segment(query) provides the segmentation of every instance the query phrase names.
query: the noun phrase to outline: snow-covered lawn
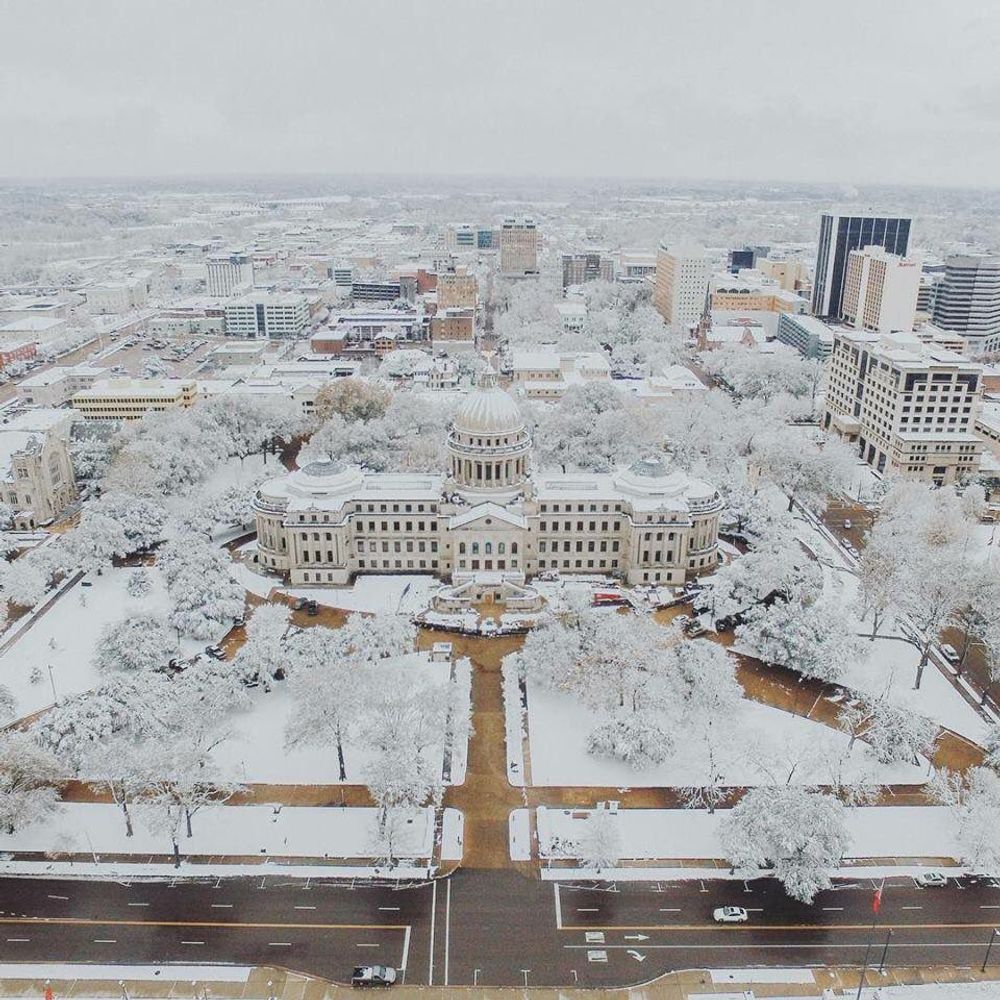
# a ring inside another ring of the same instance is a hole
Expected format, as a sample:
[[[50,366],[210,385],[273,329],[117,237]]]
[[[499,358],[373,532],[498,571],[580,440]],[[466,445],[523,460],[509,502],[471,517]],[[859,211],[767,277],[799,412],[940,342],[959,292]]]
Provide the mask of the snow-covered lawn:
[[[336,747],[301,746],[285,749],[285,734],[295,721],[295,705],[287,686],[279,681],[269,694],[255,688],[251,695],[252,703],[248,709],[233,714],[229,720],[233,736],[215,750],[216,759],[230,770],[235,780],[240,782],[286,784],[338,784],[339,774]],[[391,663],[405,665],[415,671],[429,683],[444,684],[449,676],[450,664],[431,661],[428,653],[421,652],[394,659]],[[347,784],[363,784],[364,771],[372,756],[358,736],[344,744]],[[437,747],[431,763],[435,773],[441,773],[442,751]],[[470,677],[470,666],[467,660],[455,665],[457,676]],[[460,768],[452,774],[457,784],[464,780],[464,751],[458,761]],[[461,689],[468,695],[469,683],[467,679]]]
[[[880,693],[888,688],[894,704],[907,707],[980,744],[984,741],[987,726],[985,722],[933,663],[928,664],[924,672],[920,689],[912,689],[920,654],[913,645],[898,638],[883,638],[865,644],[869,654],[864,661],[850,664],[842,680],[843,684],[859,690]]]
[[[217,806],[200,810],[192,819],[193,837],[181,837],[180,848],[182,855],[327,858],[359,858],[377,855],[375,832],[378,810],[371,808],[239,806]],[[134,806],[135,829],[132,838],[127,837],[121,809],[113,804],[66,803],[55,817],[14,834],[0,834],[0,851],[62,852],[91,854],[127,854],[147,858],[152,854],[171,854],[172,846],[167,834],[150,832],[145,822],[149,818],[142,806]],[[404,825],[396,856],[426,859],[432,852],[435,814],[431,807],[413,810]]]
[[[0,683],[8,687],[16,697],[18,716],[26,716],[53,704],[53,692],[49,677],[50,666],[58,699],[92,689],[101,677],[91,663],[100,631],[106,625],[139,613],[167,614],[169,603],[162,577],[155,571],[149,572],[152,588],[149,594],[140,598],[130,596],[125,589],[131,568],[106,569],[101,576],[91,573],[64,593],[28,628],[21,631],[11,645],[0,657]],[[180,645],[184,652],[195,652],[207,643],[186,639]],[[36,667],[42,672],[42,679],[33,684],[30,678]]]
[[[847,810],[846,820],[851,839],[850,856],[844,860],[868,858],[889,858],[958,857],[961,851],[956,839],[954,816],[947,807],[862,807]],[[719,839],[719,827],[729,810],[717,810],[713,815],[703,810],[628,809],[619,811],[616,818],[622,845],[622,858],[640,860],[725,858],[725,852]],[[572,857],[572,849],[559,847],[579,841],[589,811],[539,807],[536,814],[541,857]]]
[[[308,587],[283,590],[292,596],[308,598],[329,606],[349,611],[402,613],[413,614],[429,606],[431,595],[442,585],[434,575],[372,575],[359,575],[352,586],[340,587]]]
[[[591,755],[586,749],[587,737],[597,723],[599,717],[571,695],[550,691],[530,681],[528,688],[528,725],[532,783],[538,785],[633,787],[662,786],[683,787],[707,783],[706,767],[696,747],[680,742],[667,762],[639,771],[619,760]],[[718,748],[726,753],[723,784],[732,785],[756,785],[772,783],[765,773],[753,764],[753,757],[771,759],[779,771],[783,760],[803,760],[794,773],[794,783],[827,783],[832,779],[818,759],[842,755],[848,744],[848,736],[822,724],[744,698],[733,728],[734,737]],[[919,783],[926,780],[926,769],[906,764],[890,766],[875,765],[874,780],[886,783]],[[863,760],[864,746],[857,742],[852,755],[860,765]],[[846,769],[847,780],[860,773],[859,767]]]

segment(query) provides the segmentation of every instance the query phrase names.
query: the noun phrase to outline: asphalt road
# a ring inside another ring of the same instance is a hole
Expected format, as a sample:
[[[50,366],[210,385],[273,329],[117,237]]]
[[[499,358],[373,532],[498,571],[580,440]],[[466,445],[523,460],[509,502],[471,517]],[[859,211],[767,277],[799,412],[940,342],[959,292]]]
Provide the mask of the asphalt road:
[[[356,963],[375,962],[405,969],[404,982],[421,985],[632,985],[677,968],[861,964],[871,932],[873,881],[840,882],[808,907],[794,902],[772,880],[629,883],[593,888],[541,882],[512,872],[461,870],[447,880],[403,888],[264,878],[144,883],[27,879],[0,879],[0,961],[130,963],[271,964],[343,982]],[[1000,924],[1000,882],[950,881],[946,888],[922,889],[907,877],[886,882],[871,953],[877,966],[889,930],[893,931],[886,966],[932,963],[979,965],[996,924]],[[718,926],[711,921],[712,908],[725,904],[747,907],[751,919],[746,925]]]

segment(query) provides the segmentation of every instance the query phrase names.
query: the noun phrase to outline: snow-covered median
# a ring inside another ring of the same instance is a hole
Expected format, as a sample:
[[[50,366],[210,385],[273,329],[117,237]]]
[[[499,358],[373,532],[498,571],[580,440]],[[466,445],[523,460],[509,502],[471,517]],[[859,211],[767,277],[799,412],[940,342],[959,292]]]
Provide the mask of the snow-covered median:
[[[362,808],[264,806],[219,806],[202,808],[192,819],[192,836],[180,838],[181,857],[210,860],[212,871],[277,858],[296,868],[313,866],[320,873],[336,875],[340,869],[324,863],[345,859],[372,859],[378,856],[377,809]],[[143,825],[142,806],[135,807],[137,820],[133,837],[127,837],[121,809],[111,804],[66,803],[52,819],[16,833],[0,835],[0,851],[8,855],[0,871],[17,872],[24,864],[8,856],[17,852],[87,855],[71,867],[121,865],[107,856],[127,856],[125,863],[149,864],[151,855],[167,858],[171,852],[170,838]],[[408,811],[399,826],[398,840],[393,849],[402,866],[426,868],[434,850],[434,809],[427,807]],[[445,857],[461,858],[462,817],[455,810],[447,810],[444,825]],[[184,866],[187,874],[206,874],[208,869],[201,863]],[[33,863],[43,867],[70,867],[70,862],[49,861]],[[153,870],[174,871],[170,859],[152,865]]]
[[[960,856],[961,849],[957,841],[953,814],[945,807],[859,807],[847,810],[846,819],[850,840],[850,857],[843,860],[846,867],[858,859],[881,858],[885,859],[952,858]],[[643,862],[682,862],[725,858],[726,852],[719,837],[720,827],[729,811],[628,809],[619,811],[611,817],[620,838],[621,859]],[[536,814],[540,857],[545,860],[574,859],[574,845],[578,844],[591,811],[539,807]],[[511,829],[524,828],[522,820],[511,823]],[[724,869],[717,872],[718,877],[725,877]],[[565,876],[565,869],[553,869]]]

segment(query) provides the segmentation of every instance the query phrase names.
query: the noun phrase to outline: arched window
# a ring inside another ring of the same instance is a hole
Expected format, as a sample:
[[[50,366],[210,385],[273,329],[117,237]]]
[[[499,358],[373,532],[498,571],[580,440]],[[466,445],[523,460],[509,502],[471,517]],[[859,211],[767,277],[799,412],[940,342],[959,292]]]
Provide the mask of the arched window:
[[[474,541],[471,545],[471,551],[473,555],[479,555],[479,543]]]
[[[518,554],[518,542],[511,542],[511,554]]]
[[[466,545],[464,542],[460,542],[459,545],[459,553],[461,554],[465,554],[466,552]]]
[[[501,555],[505,554],[506,546],[504,542],[499,542],[497,548],[497,554]]]
[[[492,542],[488,541],[485,542],[484,551],[486,555],[492,554]]]

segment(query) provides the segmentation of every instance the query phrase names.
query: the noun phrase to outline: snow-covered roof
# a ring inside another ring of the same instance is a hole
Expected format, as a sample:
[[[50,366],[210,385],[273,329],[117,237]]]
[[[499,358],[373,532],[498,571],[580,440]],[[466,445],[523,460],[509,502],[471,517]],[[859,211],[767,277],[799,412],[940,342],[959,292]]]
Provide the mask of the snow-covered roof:
[[[494,372],[487,372],[481,376],[478,388],[471,393],[455,414],[453,422],[454,429],[462,433],[474,435],[495,435],[520,432],[525,425],[517,404],[509,394],[498,386]]]

